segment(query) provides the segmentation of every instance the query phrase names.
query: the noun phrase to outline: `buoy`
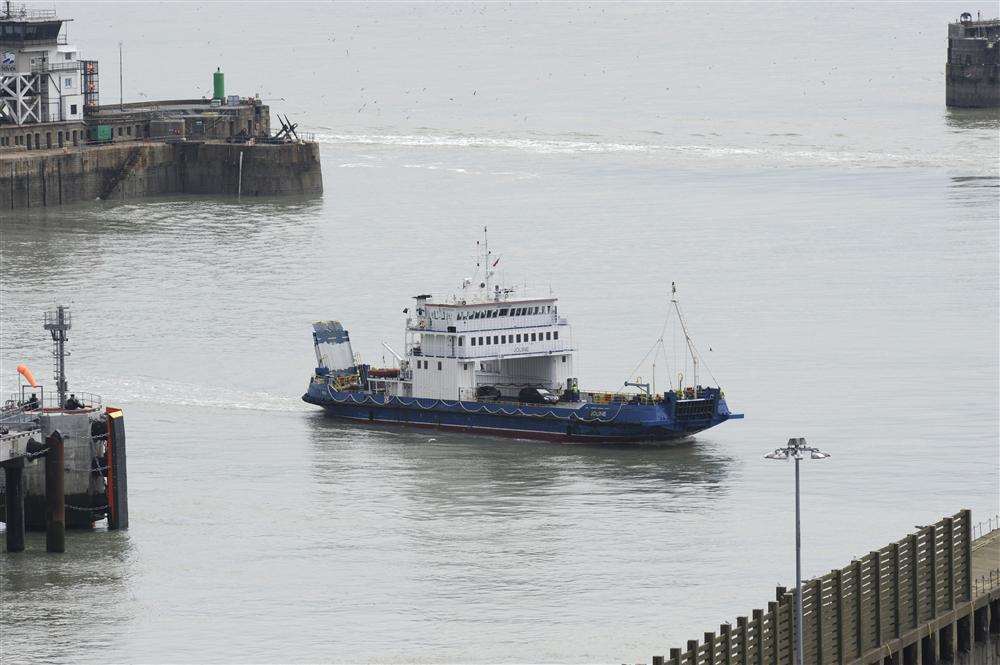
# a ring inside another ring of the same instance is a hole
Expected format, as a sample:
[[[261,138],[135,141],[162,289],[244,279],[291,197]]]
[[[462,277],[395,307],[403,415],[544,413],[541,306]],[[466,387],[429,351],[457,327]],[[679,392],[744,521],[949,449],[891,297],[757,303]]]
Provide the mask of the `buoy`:
[[[37,388],[38,386],[33,375],[28,367],[23,364],[19,364],[16,369],[18,373],[22,375],[33,388]]]

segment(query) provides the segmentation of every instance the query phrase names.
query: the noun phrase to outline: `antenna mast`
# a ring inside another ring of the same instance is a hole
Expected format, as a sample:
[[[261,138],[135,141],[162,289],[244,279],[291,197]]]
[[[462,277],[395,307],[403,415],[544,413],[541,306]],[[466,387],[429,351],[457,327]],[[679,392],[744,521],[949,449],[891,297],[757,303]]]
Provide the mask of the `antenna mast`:
[[[68,306],[58,305],[55,311],[45,313],[44,320],[44,329],[50,331],[54,344],[53,354],[55,366],[55,376],[60,408],[65,404],[68,385],[65,370],[65,358],[68,354],[65,349],[65,344],[68,339],[68,331],[71,327],[71,319]]]
[[[671,301],[677,314],[693,364],[693,373],[694,385],[697,391],[698,381],[698,357],[692,340],[689,333],[683,316],[680,310],[676,294],[676,285],[673,281],[671,284],[672,293],[672,297]]]

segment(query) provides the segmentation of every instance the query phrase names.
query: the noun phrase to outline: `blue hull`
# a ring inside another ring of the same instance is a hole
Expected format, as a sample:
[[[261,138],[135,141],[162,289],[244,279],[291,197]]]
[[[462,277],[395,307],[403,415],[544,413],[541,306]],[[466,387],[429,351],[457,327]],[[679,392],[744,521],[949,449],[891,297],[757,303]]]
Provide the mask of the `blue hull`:
[[[324,384],[312,383],[303,398],[306,402],[323,407],[333,417],[365,422],[436,428],[502,436],[572,442],[608,443],[665,441],[686,437],[742,415],[730,413],[723,397],[717,390],[698,400],[684,401],[665,400],[649,404],[616,402],[606,404],[588,403],[573,407],[561,405],[533,405],[393,397],[361,391],[347,392],[334,391]]]

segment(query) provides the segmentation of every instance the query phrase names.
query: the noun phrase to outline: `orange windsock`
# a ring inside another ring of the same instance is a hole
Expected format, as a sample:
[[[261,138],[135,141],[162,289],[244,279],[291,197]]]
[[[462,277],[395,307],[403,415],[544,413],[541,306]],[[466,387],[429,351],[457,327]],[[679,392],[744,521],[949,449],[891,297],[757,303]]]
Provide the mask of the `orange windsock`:
[[[26,365],[21,364],[16,367],[17,372],[23,376],[31,386],[37,388],[38,386],[32,373]]]

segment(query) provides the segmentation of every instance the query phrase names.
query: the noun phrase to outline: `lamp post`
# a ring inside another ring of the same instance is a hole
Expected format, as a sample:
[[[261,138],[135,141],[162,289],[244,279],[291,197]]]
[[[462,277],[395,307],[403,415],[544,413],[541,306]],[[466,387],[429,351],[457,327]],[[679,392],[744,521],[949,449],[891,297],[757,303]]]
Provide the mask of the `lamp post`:
[[[794,459],[795,463],[795,535],[796,557],[796,592],[795,596],[796,608],[796,665],[804,665],[803,650],[803,617],[801,575],[801,537],[800,514],[800,484],[799,463],[805,453],[809,453],[811,459],[825,459],[831,455],[816,448],[807,446],[805,438],[790,438],[786,447],[776,449],[772,452],[765,455],[765,459],[782,460]]]

